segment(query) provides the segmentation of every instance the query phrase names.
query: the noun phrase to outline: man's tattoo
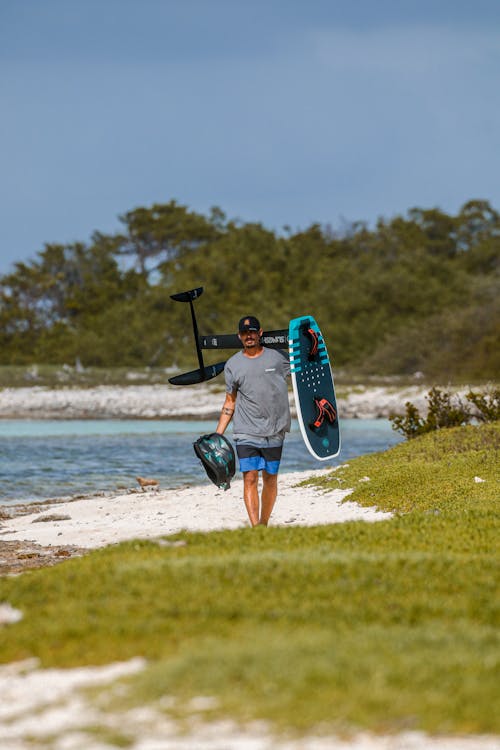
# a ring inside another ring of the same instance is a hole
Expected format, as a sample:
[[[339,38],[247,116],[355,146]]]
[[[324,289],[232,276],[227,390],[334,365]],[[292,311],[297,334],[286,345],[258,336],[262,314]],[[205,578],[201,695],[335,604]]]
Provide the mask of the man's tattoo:
[[[222,409],[222,413],[230,416],[234,413],[234,409],[232,409],[227,407],[223,407]]]

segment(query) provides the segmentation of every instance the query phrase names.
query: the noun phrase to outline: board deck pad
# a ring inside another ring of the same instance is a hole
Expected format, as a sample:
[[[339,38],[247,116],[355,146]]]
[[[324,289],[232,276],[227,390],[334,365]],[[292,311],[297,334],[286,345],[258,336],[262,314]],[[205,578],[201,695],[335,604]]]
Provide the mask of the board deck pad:
[[[297,416],[304,441],[310,453],[319,460],[325,460],[337,456],[340,451],[340,432],[334,384],[327,348],[318,325],[312,316],[303,316],[291,320],[289,326],[289,345],[290,367],[293,389],[297,411]],[[335,418],[332,422],[328,417],[319,420],[321,424],[316,428],[312,426],[318,418],[319,410],[315,400],[324,400],[335,409]],[[317,338],[317,353],[310,356],[312,344],[315,338],[307,333],[310,328]]]

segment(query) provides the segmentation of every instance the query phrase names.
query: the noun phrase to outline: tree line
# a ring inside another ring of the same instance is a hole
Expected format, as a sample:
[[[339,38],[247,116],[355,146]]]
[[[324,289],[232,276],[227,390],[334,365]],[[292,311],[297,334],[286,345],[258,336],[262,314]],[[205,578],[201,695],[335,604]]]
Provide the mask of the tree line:
[[[32,259],[14,264],[12,272],[0,277],[0,364],[72,363],[78,360],[85,366],[195,366],[190,319],[187,306],[170,301],[171,294],[202,285],[206,291],[196,304],[201,333],[233,333],[242,314],[257,314],[266,329],[286,328],[291,317],[310,313],[319,321],[337,367],[366,374],[411,374],[420,370],[428,377],[492,379],[500,372],[500,296],[499,291],[500,215],[487,201],[469,200],[455,216],[436,209],[411,208],[405,215],[379,220],[373,229],[361,221],[339,231],[315,223],[303,230],[278,233],[258,223],[245,223],[228,219],[219,207],[204,216],[173,200],[168,203],[136,208],[120,217],[120,231],[114,234],[95,233],[88,243],[48,244]]]

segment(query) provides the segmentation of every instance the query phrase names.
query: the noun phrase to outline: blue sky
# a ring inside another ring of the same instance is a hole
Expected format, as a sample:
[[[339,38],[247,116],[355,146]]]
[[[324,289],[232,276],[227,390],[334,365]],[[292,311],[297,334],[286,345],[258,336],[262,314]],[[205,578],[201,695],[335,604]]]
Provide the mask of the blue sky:
[[[470,198],[484,198],[500,209],[500,0],[0,0],[0,274],[9,270],[15,261],[32,259],[46,242],[88,241],[93,231],[112,232],[119,228],[118,216],[133,208],[174,199],[203,214],[216,204],[231,218],[259,222],[278,231],[287,224],[294,231],[316,222],[339,228],[349,221],[389,218],[412,207],[438,207],[454,213]]]

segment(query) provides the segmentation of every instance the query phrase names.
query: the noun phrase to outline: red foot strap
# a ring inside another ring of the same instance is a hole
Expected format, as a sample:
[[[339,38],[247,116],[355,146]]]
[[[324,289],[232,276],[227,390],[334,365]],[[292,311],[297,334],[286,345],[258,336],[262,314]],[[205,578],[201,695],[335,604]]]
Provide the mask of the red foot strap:
[[[318,351],[318,345],[319,341],[317,332],[313,328],[308,328],[306,332],[310,340],[311,344],[310,349],[308,355],[309,359],[311,359],[317,355]]]
[[[315,397],[314,401],[318,411],[315,421],[311,425],[312,428],[317,429],[321,426],[326,418],[332,424],[336,420],[337,416],[336,410],[328,400],[324,398],[320,399]]]

